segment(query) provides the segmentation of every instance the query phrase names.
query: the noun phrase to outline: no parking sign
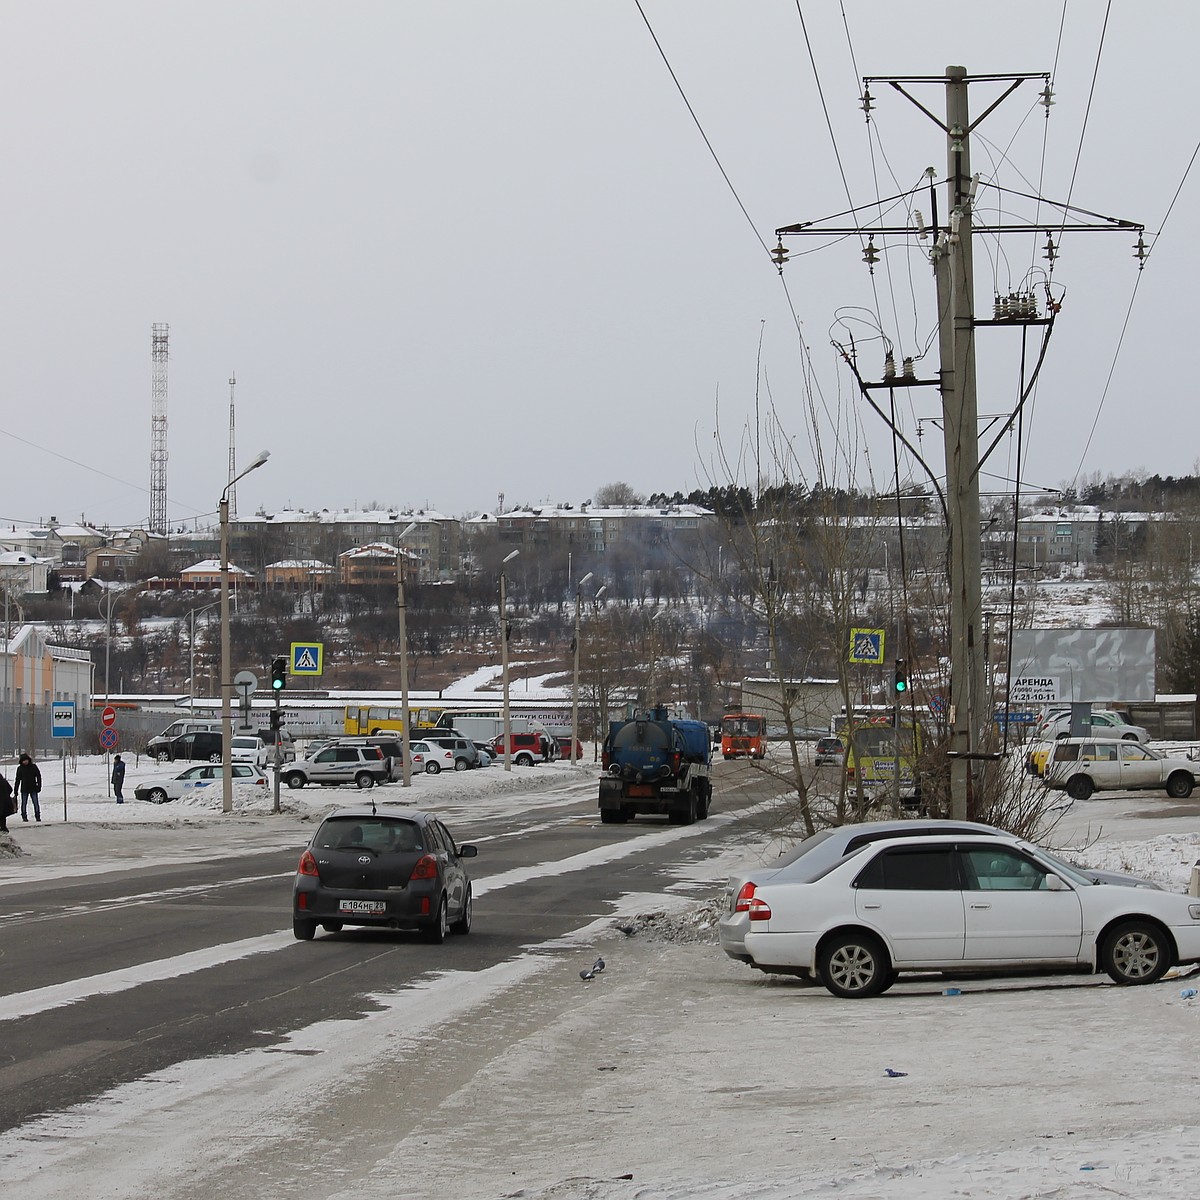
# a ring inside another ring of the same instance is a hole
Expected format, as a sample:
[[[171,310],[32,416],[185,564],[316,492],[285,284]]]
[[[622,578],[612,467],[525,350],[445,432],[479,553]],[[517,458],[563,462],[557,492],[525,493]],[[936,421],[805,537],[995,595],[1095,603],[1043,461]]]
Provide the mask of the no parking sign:
[[[107,751],[112,751],[117,747],[119,739],[116,729],[110,727],[102,729],[99,736],[99,742],[101,747]]]

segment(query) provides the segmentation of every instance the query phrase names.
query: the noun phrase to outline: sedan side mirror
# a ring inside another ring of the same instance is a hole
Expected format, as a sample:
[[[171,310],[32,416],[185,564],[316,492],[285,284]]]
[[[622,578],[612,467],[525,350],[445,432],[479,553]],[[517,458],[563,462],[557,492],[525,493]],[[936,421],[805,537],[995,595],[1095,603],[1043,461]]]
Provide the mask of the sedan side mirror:
[[[1069,886],[1060,876],[1053,874],[1048,874],[1046,878],[1046,888],[1050,891],[1065,891],[1070,890]]]
[[[477,847],[472,844],[466,844],[458,846],[458,856],[461,858],[468,858],[477,856],[478,852]]]

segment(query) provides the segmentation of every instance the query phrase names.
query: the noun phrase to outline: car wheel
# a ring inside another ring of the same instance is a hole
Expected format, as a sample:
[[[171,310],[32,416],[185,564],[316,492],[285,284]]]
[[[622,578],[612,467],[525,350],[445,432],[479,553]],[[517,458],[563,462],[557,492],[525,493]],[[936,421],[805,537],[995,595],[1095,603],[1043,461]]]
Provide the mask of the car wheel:
[[[1075,800],[1085,801],[1090,798],[1094,790],[1093,781],[1086,775],[1074,775],[1068,781],[1065,789],[1069,797]]]
[[[516,756],[514,761],[517,766],[526,766],[531,767],[535,764],[533,757],[527,753],[521,753]]]
[[[1154,983],[1162,977],[1172,964],[1171,948],[1168,939],[1160,927],[1145,921],[1130,921],[1116,927],[1106,937],[1101,950],[1101,966],[1115,983],[1126,985]]]
[[[167,801],[167,795],[164,789],[160,788],[153,788],[148,792],[147,799],[151,802],[157,804],[161,804]]]
[[[434,944],[440,945],[445,941],[449,931],[447,899],[443,893],[439,903],[437,915],[433,923],[425,928],[425,936],[427,940]]]
[[[459,919],[450,925],[451,932],[458,935],[464,935],[470,933],[473,911],[473,899],[471,886],[468,885],[462,913]]]
[[[313,940],[316,930],[316,921],[309,919],[293,918],[293,929],[294,935],[297,940]]]
[[[368,789],[374,786],[374,778],[369,772],[361,771],[355,775],[355,784],[360,790],[364,789]]]
[[[1122,740],[1137,742],[1138,740],[1137,734],[1130,734],[1122,735]]]
[[[435,761],[431,761],[426,764],[425,769],[426,773],[433,775],[436,775],[441,771],[440,764]]]
[[[156,755],[156,761],[161,764],[170,762],[171,760],[169,752],[161,752]]]
[[[454,765],[454,771],[463,771],[469,768],[469,764],[466,759],[460,758],[456,758]]]
[[[211,763],[222,763],[222,755],[218,753],[215,754],[210,754],[208,757],[208,761]]]
[[[1186,771],[1178,771],[1172,773],[1168,778],[1166,786],[1167,794],[1174,798],[1185,798],[1191,795],[1195,785],[1194,777]]]
[[[604,824],[609,824],[624,823],[623,815],[619,810],[606,808],[600,810],[601,822]]]
[[[881,994],[888,986],[892,968],[882,944],[875,937],[865,933],[848,933],[832,937],[821,950],[819,957],[819,972],[826,987],[833,995],[845,998],[865,998]]]
[[[343,922],[339,921],[330,921],[328,922],[323,922],[322,927],[326,932],[333,933],[340,932],[343,928]]]
[[[285,777],[285,781],[288,787],[292,789],[296,789],[304,787],[306,782],[304,775],[298,772],[290,772]]]

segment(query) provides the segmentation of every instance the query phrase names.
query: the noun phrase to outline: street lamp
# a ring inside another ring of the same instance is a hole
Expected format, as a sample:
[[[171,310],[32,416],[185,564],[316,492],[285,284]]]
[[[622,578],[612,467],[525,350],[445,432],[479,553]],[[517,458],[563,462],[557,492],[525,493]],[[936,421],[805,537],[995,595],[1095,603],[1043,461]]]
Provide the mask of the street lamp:
[[[402,716],[401,720],[402,746],[402,786],[407,787],[411,786],[409,710],[409,689],[406,626],[406,606],[401,541],[417,528],[417,523],[412,521],[397,538],[397,582],[398,634],[400,643]]]
[[[264,464],[270,455],[265,449],[242,471],[227,482],[221,494],[219,502],[220,544],[221,698],[222,740],[222,812],[229,815],[233,808],[232,768],[231,751],[232,729],[231,694],[232,690],[231,670],[229,591],[229,492],[239,480]]]
[[[519,550],[515,549],[503,558],[500,576],[499,607],[499,620],[501,643],[503,712],[504,766],[505,771],[511,771],[511,726],[508,663],[508,625],[506,613],[506,574],[503,567],[519,555]]]
[[[584,584],[593,577],[593,573],[589,572],[578,581],[575,599],[575,612],[573,648],[573,683],[571,761],[573,766],[579,764],[578,747],[579,662],[581,589]]]

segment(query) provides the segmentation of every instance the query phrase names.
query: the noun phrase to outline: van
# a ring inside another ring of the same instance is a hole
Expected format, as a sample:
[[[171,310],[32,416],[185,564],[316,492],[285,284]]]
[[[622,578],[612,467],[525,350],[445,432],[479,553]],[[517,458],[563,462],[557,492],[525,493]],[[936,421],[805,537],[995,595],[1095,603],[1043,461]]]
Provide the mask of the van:
[[[146,754],[160,762],[174,761],[175,757],[182,757],[170,748],[180,738],[193,733],[216,734],[219,740],[222,722],[218,719],[196,718],[186,718],[175,721],[160,733],[147,741]],[[221,749],[218,741],[218,755]]]

